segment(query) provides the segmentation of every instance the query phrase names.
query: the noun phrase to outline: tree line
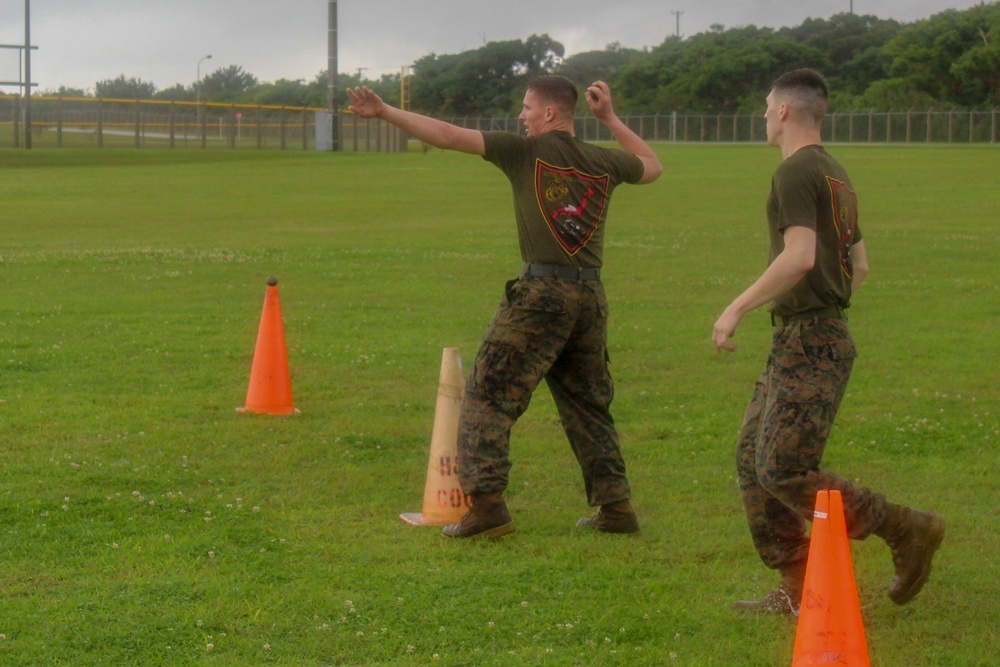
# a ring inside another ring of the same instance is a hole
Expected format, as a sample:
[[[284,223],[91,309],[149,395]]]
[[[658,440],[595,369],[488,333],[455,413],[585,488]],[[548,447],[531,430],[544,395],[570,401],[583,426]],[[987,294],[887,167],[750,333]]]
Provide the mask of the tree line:
[[[507,115],[519,111],[525,83],[533,75],[552,73],[565,75],[581,85],[603,78],[611,84],[619,113],[685,112],[726,113],[760,110],[771,82],[786,70],[808,66],[824,72],[831,85],[831,108],[841,111],[942,108],[981,109],[1000,107],[1000,2],[984,2],[966,10],[948,10],[911,24],[842,12],[827,19],[808,19],[798,26],[778,29],[714,24],[708,31],[683,39],[669,36],[657,47],[636,49],[613,43],[603,49],[565,56],[564,46],[546,34],[519,40],[496,41],[458,54],[427,54],[414,63],[409,77],[410,109],[443,116]],[[312,81],[283,79],[265,84],[236,65],[216,69],[194,84],[158,90],[154,84],[123,76],[96,83],[92,96],[97,97],[323,107],[327,105],[327,75],[321,71]],[[372,80],[361,76],[360,69],[357,76],[339,74],[340,88],[367,84],[392,104],[401,104],[400,72]],[[84,91],[63,88],[48,95],[90,96]]]

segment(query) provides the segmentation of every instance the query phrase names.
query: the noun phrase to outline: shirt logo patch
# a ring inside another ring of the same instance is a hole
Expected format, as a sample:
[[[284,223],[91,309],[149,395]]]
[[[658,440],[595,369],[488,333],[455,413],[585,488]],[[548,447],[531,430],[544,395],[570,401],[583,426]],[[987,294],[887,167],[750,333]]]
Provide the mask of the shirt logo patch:
[[[853,278],[853,266],[850,255],[850,250],[854,242],[854,236],[857,226],[858,214],[856,194],[849,188],[845,182],[834,179],[828,176],[827,181],[830,188],[833,219],[838,234],[841,266],[848,278]]]
[[[607,198],[609,176],[592,176],[570,168],[557,168],[539,160],[536,164],[536,194],[540,209],[552,233],[569,255],[574,255],[588,243],[602,218]]]

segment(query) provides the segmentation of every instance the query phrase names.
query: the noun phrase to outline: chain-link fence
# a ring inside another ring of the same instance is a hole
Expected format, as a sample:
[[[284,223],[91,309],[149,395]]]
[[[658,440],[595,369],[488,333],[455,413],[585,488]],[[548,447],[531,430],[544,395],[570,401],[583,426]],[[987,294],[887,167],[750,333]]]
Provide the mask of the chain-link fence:
[[[823,128],[824,140],[829,142],[870,143],[997,143],[1000,132],[1000,109],[980,111],[945,111],[833,112],[826,117]],[[645,140],[655,142],[729,143],[766,141],[766,124],[762,113],[736,114],[671,114],[623,115],[622,120]],[[485,130],[518,131],[518,120],[510,117],[474,118],[453,117],[444,119],[463,127]],[[613,138],[595,117],[577,117],[575,128],[578,136],[587,141],[611,141]]]
[[[32,96],[30,112],[30,147],[204,148],[294,150],[313,150],[316,145],[315,109],[304,107],[82,98]],[[343,151],[395,151],[400,149],[401,139],[399,132],[384,122],[358,119],[349,113],[340,115],[340,137]],[[29,145],[27,116],[24,99],[18,96],[0,96],[0,147],[25,147]]]
[[[316,148],[316,112],[321,110],[304,107],[50,97],[31,97],[30,145],[44,147],[199,148],[309,150]],[[831,112],[824,121],[824,140],[833,143],[998,143],[1000,109],[964,111]],[[767,141],[765,122],[762,113],[733,114],[672,114],[623,115],[622,120],[648,142],[747,143]],[[405,136],[383,121],[361,119],[348,112],[337,115],[341,151],[394,152],[408,148]],[[20,147],[29,144],[24,99],[17,96],[0,96],[0,147]],[[518,132],[522,129],[516,116],[500,117],[451,117],[444,120],[466,128]],[[575,132],[586,141],[610,141],[614,139],[594,116],[578,117]]]

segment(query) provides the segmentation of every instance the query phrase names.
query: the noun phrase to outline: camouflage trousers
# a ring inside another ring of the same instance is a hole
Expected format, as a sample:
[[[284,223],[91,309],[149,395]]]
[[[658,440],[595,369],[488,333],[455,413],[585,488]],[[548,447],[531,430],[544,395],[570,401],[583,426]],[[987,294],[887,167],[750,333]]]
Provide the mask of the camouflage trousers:
[[[736,456],[739,487],[753,542],[763,562],[772,569],[807,559],[809,544],[805,523],[812,520],[817,491],[838,489],[842,495],[848,535],[855,539],[864,539],[883,523],[887,504],[883,496],[855,485],[835,474],[819,467],[836,413],[846,390],[856,352],[846,321],[835,319],[810,319],[791,322],[775,330],[772,348],[766,367],[757,382],[739,434]]]
[[[589,504],[596,506],[631,498],[615,425],[609,409],[613,396],[613,383],[608,369],[607,336],[607,299],[600,281],[579,281],[523,276],[507,283],[504,296],[487,329],[467,380],[458,432],[459,480],[465,495],[502,492],[509,483],[511,427],[527,408],[533,391],[544,377],[557,406],[561,422],[580,467]]]

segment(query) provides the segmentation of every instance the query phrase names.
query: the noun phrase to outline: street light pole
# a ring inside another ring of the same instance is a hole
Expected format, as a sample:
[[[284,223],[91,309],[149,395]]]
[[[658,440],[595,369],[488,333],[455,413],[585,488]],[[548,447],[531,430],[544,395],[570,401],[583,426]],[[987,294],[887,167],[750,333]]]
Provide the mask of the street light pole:
[[[207,59],[211,59],[212,55],[210,54],[203,57],[198,61],[197,66],[197,100],[200,104],[201,81],[200,72],[200,66],[203,61]]]

